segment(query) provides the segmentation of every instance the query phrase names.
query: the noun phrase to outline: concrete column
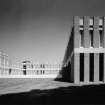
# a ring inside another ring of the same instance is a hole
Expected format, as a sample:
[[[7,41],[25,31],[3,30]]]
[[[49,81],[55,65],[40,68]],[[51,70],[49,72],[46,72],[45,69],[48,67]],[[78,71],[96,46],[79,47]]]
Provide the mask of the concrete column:
[[[103,19],[103,24],[104,22],[103,27],[103,46],[105,50],[105,16]],[[105,81],[105,52],[104,54],[104,83]]]
[[[89,48],[90,46],[90,41],[89,28],[89,17],[88,16],[84,16],[84,46],[85,48]],[[88,83],[89,81],[89,55],[90,54],[86,53],[84,55],[84,82]]]
[[[74,19],[74,48],[79,48],[81,43],[80,35],[79,28],[79,21],[80,21],[78,16],[75,16]]]
[[[73,82],[74,82],[74,53],[72,57],[71,58],[71,62],[70,60],[71,66],[71,72],[70,75],[71,73],[70,77],[70,81]]]
[[[99,36],[100,38],[99,31],[99,17],[94,17],[94,30],[93,34],[94,32],[93,41],[94,48],[99,48],[99,47],[100,43],[99,45],[100,41],[100,40]],[[98,53],[94,53],[94,81],[97,82],[99,81],[99,54]]]
[[[3,71],[4,69],[4,55],[2,55],[2,62],[1,60]]]
[[[105,52],[104,54],[104,84],[105,82]]]
[[[5,65],[6,61],[6,58],[4,53],[4,71],[5,69],[6,63]]]
[[[85,48],[89,48],[90,46],[90,41],[89,28],[89,17],[88,16],[84,16],[84,46]]]
[[[99,82],[99,53],[94,53],[94,82]]]
[[[0,54],[0,75],[2,75],[1,64],[1,51]]]
[[[74,82],[75,84],[79,84],[80,80],[80,73],[79,75],[80,71],[80,54],[79,53],[75,53],[74,56]]]
[[[80,18],[77,16],[75,16],[74,19],[74,48],[80,48],[81,43],[80,32],[79,33],[80,28],[79,30],[80,26],[79,28],[80,22]],[[73,70],[74,76],[73,80],[74,78],[74,83],[78,84],[80,80],[79,74],[80,70],[79,71],[80,67],[80,62],[79,64],[80,60],[79,61],[80,57],[79,53],[74,53],[74,68],[73,66],[74,70],[73,68],[74,72]]]
[[[103,46],[105,49],[105,16],[103,19]]]
[[[1,52],[1,67],[3,67],[3,54]]]
[[[1,57],[2,59],[1,51],[0,53],[0,68],[1,66]]]
[[[94,32],[93,37],[93,44],[95,48],[99,48],[100,43],[99,45],[100,41],[99,28],[99,17],[94,17],[94,25],[93,29],[94,27],[93,31],[94,29],[93,34]]]
[[[84,81],[85,83],[89,83],[89,53],[85,53],[84,56]]]

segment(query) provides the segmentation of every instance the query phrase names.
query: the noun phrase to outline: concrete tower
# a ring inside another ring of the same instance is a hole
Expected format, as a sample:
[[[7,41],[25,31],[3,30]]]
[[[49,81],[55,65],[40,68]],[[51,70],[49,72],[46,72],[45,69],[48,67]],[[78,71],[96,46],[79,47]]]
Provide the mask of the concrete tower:
[[[94,82],[96,83],[105,82],[105,17],[101,17],[95,16],[97,17],[91,17],[87,16],[81,17],[75,16],[73,19],[73,25],[71,33],[68,44],[65,54],[63,64],[63,66],[67,66],[70,62],[71,67],[70,74],[70,80],[77,84],[81,82],[86,83]]]

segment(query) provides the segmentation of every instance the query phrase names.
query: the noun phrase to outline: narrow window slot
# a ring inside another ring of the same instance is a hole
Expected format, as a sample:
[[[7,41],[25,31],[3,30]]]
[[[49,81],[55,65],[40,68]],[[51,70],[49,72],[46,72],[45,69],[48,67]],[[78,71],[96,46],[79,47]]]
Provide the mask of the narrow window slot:
[[[103,47],[103,30],[99,30],[100,38],[100,47]]]
[[[94,80],[94,53],[90,53],[90,82],[93,82]]]
[[[93,30],[89,30],[90,36],[90,46],[93,47]]]
[[[84,44],[84,35],[83,30],[80,30],[80,34],[81,40],[81,45],[83,48]]]
[[[80,53],[80,81],[84,81],[84,53]]]
[[[104,72],[104,55],[105,54],[101,53],[99,55],[99,80],[102,81],[103,81],[104,75],[103,76]]]

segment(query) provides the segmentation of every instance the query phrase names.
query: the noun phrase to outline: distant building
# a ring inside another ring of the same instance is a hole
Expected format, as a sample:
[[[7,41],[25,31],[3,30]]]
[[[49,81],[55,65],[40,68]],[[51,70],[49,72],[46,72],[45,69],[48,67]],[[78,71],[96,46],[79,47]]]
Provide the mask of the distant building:
[[[27,61],[23,61],[22,64],[23,68],[22,66],[23,70],[32,70],[33,69],[33,65],[31,61],[25,60]]]
[[[73,22],[72,30],[71,33],[68,44],[65,54],[63,62],[63,66],[67,67],[69,65],[71,66],[70,73],[70,80],[77,84],[81,82],[87,83],[94,82],[98,83],[101,82],[105,82],[105,17],[100,17],[96,16],[92,17],[87,16],[81,17],[75,16]]]
[[[26,60],[20,63],[21,62],[13,62],[9,59],[8,54],[7,56],[4,52],[0,52],[0,78],[56,78],[61,68],[61,65],[45,64],[33,64],[30,60]]]
[[[10,65],[9,58],[7,54],[2,51],[0,51],[0,67],[3,68],[8,68]]]

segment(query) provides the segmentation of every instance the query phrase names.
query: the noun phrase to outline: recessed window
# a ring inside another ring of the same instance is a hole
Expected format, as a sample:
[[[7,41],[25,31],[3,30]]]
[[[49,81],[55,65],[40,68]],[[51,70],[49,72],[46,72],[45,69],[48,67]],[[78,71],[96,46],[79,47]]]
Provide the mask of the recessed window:
[[[99,30],[100,40],[100,47],[103,47],[103,30]]]
[[[84,44],[84,31],[82,30],[80,30],[80,36],[81,40],[80,38],[81,42],[81,45],[83,48]]]
[[[99,80],[102,81],[104,80],[104,53],[100,53],[99,56]]]
[[[90,81],[93,82],[94,80],[94,53],[90,53]]]
[[[80,53],[80,81],[82,81],[83,83],[84,79],[84,53]]]
[[[93,30],[89,30],[90,38],[90,46],[93,47]]]

